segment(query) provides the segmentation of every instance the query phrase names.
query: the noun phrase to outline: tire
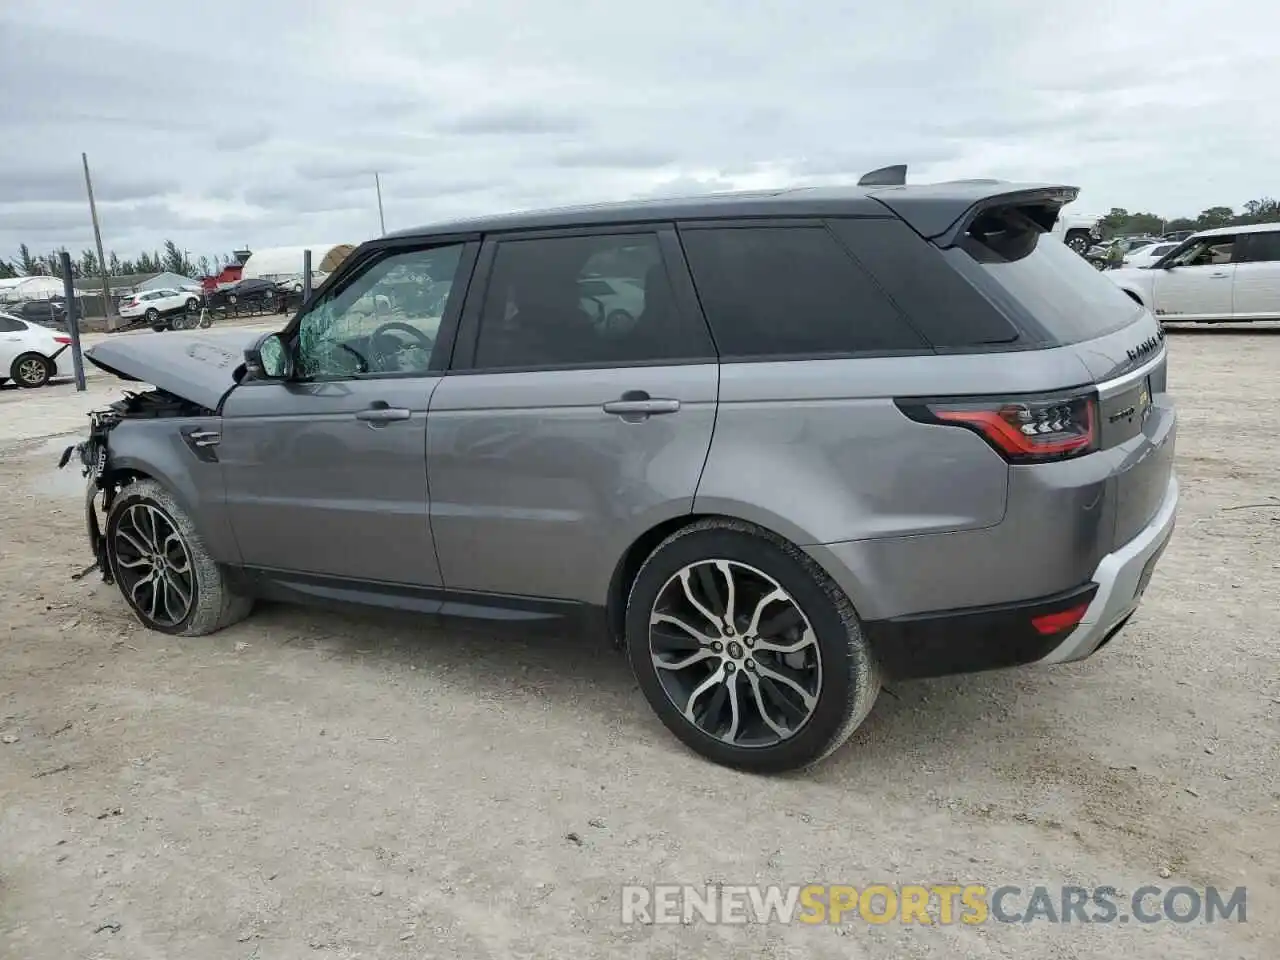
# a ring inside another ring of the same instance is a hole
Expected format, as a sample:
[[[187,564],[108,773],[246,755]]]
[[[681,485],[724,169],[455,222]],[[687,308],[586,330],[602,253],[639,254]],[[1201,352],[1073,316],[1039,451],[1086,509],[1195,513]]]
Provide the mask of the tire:
[[[626,330],[633,321],[632,315],[625,310],[618,309],[609,313],[605,320],[605,330],[610,332]]]
[[[199,298],[191,297],[186,300],[185,308],[188,313],[192,313],[198,311],[200,304]]]
[[[1084,255],[1094,242],[1092,238],[1086,233],[1075,233],[1067,237],[1066,242],[1067,246],[1080,255]]]
[[[155,308],[149,308],[144,314],[145,321],[154,329],[159,318],[159,311]]]
[[[49,359],[38,353],[27,353],[18,356],[11,365],[9,376],[15,383],[24,388],[38,388],[47,384],[54,371],[53,363]]]
[[[717,520],[700,521],[672,534],[655,549],[639,570],[627,601],[625,640],[629,660],[644,695],[665,726],[691,749],[718,764],[764,773],[777,773],[816,765],[843,744],[871,710],[880,689],[880,673],[850,600],[814,561],[788,541],[743,521]],[[724,611],[729,571],[734,576],[735,628],[732,633],[695,612],[680,576],[687,569],[692,592],[712,614]],[[712,645],[697,640],[665,619],[651,637],[651,618],[658,614],[690,622]],[[670,663],[687,662],[683,669],[659,668],[654,658]],[[758,599],[776,590],[784,597],[758,606]],[[755,639],[748,633],[753,615],[758,629]],[[777,680],[780,676],[795,685],[789,689]],[[705,587],[708,575],[718,596]],[[788,650],[766,650],[765,643]],[[780,704],[789,701],[789,716]]]
[[[105,525],[107,556],[113,578],[127,604],[145,627],[169,635],[200,636],[211,634],[245,618],[252,610],[253,600],[232,592],[224,569],[214,561],[190,517],[162,485],[151,479],[140,479],[122,488],[112,503]],[[143,582],[154,568],[149,558],[164,554],[167,579],[164,589],[156,591]],[[185,587],[186,605],[182,605]]]

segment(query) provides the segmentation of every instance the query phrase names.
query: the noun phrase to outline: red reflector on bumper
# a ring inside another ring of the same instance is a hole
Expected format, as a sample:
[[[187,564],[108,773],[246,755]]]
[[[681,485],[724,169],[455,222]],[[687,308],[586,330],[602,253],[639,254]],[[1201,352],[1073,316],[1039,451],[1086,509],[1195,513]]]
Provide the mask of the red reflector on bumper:
[[[1059,612],[1033,617],[1031,621],[1034,628],[1042,635],[1049,635],[1061,632],[1077,625],[1083,618],[1090,604],[1085,603]]]

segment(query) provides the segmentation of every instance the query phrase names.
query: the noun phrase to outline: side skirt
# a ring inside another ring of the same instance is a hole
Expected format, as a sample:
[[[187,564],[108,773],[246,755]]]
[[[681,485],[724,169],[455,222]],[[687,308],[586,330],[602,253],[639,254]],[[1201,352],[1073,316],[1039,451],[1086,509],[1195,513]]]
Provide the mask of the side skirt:
[[[554,636],[577,634],[608,638],[607,619],[604,608],[578,602],[546,598],[452,590],[442,587],[400,584],[250,567],[239,567],[230,569],[238,590],[264,600],[334,609],[369,607],[400,613],[426,615],[440,622],[442,626],[474,629],[485,633],[511,632],[523,635]]]

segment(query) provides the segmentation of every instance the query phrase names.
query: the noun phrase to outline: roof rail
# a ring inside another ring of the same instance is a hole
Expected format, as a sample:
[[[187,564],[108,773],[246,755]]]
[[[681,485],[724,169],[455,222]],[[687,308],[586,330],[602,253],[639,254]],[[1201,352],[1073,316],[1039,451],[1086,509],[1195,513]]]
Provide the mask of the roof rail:
[[[899,186],[906,184],[907,164],[899,164],[876,169],[865,174],[858,180],[858,186]]]

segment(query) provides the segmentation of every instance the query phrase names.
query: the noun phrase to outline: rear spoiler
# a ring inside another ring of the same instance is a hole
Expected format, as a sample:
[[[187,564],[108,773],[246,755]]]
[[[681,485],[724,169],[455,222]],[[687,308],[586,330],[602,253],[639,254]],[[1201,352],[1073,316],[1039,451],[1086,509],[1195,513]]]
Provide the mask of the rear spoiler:
[[[1080,188],[1066,185],[1040,184],[1022,184],[992,180],[969,180],[908,187],[893,187],[870,190],[868,195],[878,201],[903,220],[923,237],[942,247],[953,246],[980,214],[998,207],[1017,207],[1047,232],[1053,228],[1061,208],[1077,198]]]

